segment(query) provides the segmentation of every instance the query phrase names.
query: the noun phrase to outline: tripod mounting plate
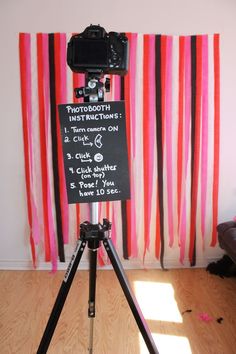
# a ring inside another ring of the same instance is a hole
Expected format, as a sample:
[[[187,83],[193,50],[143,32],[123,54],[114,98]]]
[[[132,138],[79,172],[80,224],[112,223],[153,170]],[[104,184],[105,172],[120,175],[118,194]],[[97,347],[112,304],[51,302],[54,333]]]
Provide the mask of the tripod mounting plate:
[[[86,76],[88,76],[87,81],[87,85],[86,87],[82,87],[76,88],[74,90],[76,98],[85,98],[87,102],[88,101],[93,102],[100,101],[104,101],[104,86],[106,92],[110,92],[110,78],[106,78],[104,83],[100,81],[102,79],[102,75],[95,74],[91,73],[90,73]]]

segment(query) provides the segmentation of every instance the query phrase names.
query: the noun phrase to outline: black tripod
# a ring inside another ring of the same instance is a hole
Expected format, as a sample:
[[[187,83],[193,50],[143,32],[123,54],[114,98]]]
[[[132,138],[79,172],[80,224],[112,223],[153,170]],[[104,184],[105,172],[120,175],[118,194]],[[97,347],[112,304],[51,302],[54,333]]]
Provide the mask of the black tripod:
[[[91,203],[91,223],[85,222],[80,225],[80,237],[66,272],[60,289],[38,349],[37,354],[45,354],[48,348],[54,332],[62,310],[84,251],[87,245],[89,250],[89,287],[88,316],[90,319],[90,331],[89,346],[88,350],[90,354],[93,354],[93,321],[95,317],[96,274],[97,266],[97,251],[102,242],[125,295],[128,303],[141,333],[148,349],[151,354],[158,354],[157,348],[138,304],[134,296],[120,261],[110,237],[111,223],[106,219],[103,220],[103,224],[98,223],[98,203]],[[88,101],[103,101],[103,85],[96,76],[92,75],[88,81],[87,79],[88,84],[86,88],[75,89],[77,97],[84,97]],[[106,89],[109,90],[109,82],[105,84]]]
[[[38,349],[37,354],[45,354],[48,348],[58,321],[67,296],[74,278],[78,266],[86,246],[88,246],[90,253],[89,286],[88,317],[93,321],[95,314],[95,303],[96,281],[97,255],[97,250],[102,242],[110,260],[122,288],[134,317],[148,349],[151,354],[158,354],[157,348],[137,302],[132,292],[131,288],[111,239],[110,236],[111,223],[107,219],[103,219],[103,224],[93,224],[86,222],[80,225],[80,238],[70,262],[56,300],[45,330]],[[90,334],[89,349],[89,353],[93,353],[93,330]],[[93,328],[92,324],[89,329]]]

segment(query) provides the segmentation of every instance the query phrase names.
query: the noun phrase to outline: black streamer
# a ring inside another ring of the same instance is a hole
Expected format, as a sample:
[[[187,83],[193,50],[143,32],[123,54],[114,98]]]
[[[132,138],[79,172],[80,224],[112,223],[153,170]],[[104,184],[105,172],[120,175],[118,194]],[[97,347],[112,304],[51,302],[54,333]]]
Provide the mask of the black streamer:
[[[158,194],[159,198],[158,203],[159,203],[160,221],[160,237],[161,241],[160,258],[160,263],[163,270],[164,268],[164,217],[163,194],[163,152],[162,129],[162,101],[161,78],[161,35],[156,35],[155,40],[155,45],[156,57],[155,55],[156,81],[156,130],[157,148],[157,152],[158,186]]]
[[[50,105],[51,127],[52,149],[52,154],[54,185],[55,204],[56,214],[57,233],[58,249],[59,259],[61,262],[65,262],[64,246],[63,241],[62,220],[61,215],[60,194],[59,181],[58,158],[58,146],[57,137],[56,114],[56,98],[55,75],[55,65],[54,42],[54,35],[52,32],[49,36],[49,70],[50,80],[49,78],[50,84]]]
[[[196,142],[195,139],[195,131],[196,109],[196,36],[191,36],[191,157],[192,155],[191,162],[191,196],[193,192],[193,183],[194,163],[194,150]],[[190,264],[191,266],[195,266],[196,264],[196,230],[195,228],[194,244],[193,255],[192,260]]]

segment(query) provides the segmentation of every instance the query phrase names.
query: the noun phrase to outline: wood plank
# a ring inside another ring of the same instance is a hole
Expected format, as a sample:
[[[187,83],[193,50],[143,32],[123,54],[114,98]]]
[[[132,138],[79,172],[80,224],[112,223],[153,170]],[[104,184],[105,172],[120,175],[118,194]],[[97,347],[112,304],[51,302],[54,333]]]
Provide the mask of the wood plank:
[[[173,353],[190,354],[231,354],[236,353],[236,278],[222,278],[209,274],[203,269],[178,269],[165,272],[158,270],[130,270],[126,272],[142,309],[161,354],[170,353],[172,343]],[[13,353],[31,354],[36,352],[63,278],[65,272],[59,271],[53,275],[44,271],[0,271],[0,352],[4,354]],[[96,313],[94,339],[94,354],[142,354],[147,353],[134,319],[119,284],[114,271],[104,271],[98,270],[97,278]],[[48,351],[49,354],[76,353],[87,353],[89,330],[89,321],[87,317],[88,287],[88,272],[79,270],[76,275]],[[199,313],[207,313],[213,320],[207,323],[198,318]],[[220,317],[224,317],[221,324],[216,321]],[[190,308],[192,312],[181,314]]]

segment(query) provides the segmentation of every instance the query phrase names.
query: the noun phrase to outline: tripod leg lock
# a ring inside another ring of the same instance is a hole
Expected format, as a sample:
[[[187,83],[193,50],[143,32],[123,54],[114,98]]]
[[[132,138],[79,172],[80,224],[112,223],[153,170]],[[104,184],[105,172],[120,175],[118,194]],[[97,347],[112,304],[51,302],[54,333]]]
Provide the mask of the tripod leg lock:
[[[88,317],[90,318],[94,318],[95,316],[95,302],[91,301],[89,301],[88,313]]]

